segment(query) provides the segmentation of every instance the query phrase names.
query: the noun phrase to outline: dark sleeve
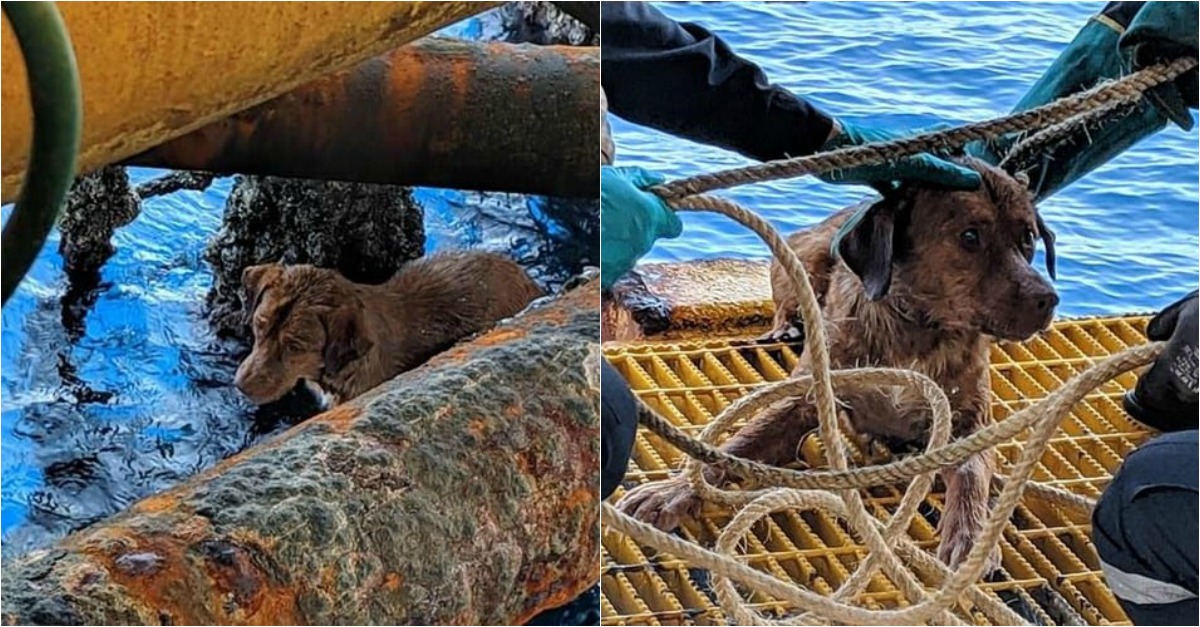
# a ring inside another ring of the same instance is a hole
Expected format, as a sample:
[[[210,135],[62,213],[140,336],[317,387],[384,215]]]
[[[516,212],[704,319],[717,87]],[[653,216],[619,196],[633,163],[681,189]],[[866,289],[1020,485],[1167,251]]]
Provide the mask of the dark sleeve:
[[[638,425],[638,403],[624,378],[608,361],[601,358],[601,462],[601,500],[607,499],[621,484],[627,471],[630,458],[634,447]]]
[[[626,120],[698,142],[725,148],[761,161],[811,154],[824,143],[832,127],[831,117],[781,87],[771,85],[759,67],[735,54],[723,40],[698,25],[677,23],[646,2],[603,2],[601,9],[601,36],[602,82],[611,112]]]

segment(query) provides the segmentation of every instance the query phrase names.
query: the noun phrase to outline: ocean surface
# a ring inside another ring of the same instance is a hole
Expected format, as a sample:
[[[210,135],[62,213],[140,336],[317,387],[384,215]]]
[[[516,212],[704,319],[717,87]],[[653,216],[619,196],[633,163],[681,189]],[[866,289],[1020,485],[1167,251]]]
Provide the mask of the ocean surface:
[[[185,191],[144,201],[140,217],[115,235],[116,253],[104,267],[99,285],[63,303],[67,291],[56,233],[3,313],[0,415],[3,557],[17,556],[167,487],[290,425],[288,418],[255,410],[231,387],[236,362],[230,347],[211,336],[201,308],[212,277],[201,253],[218,226],[232,179],[220,179],[204,192]],[[839,116],[896,130],[981,120],[1005,114],[1101,3],[771,3],[662,3],[663,10],[677,19],[699,22],[721,34],[736,50],[759,63],[770,77]],[[1170,127],[1042,204],[1045,217],[1058,233],[1060,312],[1069,316],[1153,311],[1197,286],[1197,132]],[[415,193],[426,212],[427,250],[464,247],[502,248],[512,237],[479,217],[503,202],[516,214],[538,216],[542,199],[521,196],[491,197],[421,188]],[[788,231],[808,225],[868,194],[866,189],[795,180],[742,187],[727,193]],[[746,164],[742,157],[614,120],[619,163],[654,168],[673,178]],[[646,261],[674,261],[720,257],[766,257],[766,250],[750,232],[721,217],[688,213],[683,237],[658,244]],[[479,32],[478,24],[468,21],[443,32],[469,37]],[[132,169],[135,184],[161,173]]]
[[[1037,3],[987,2],[671,2],[655,4],[673,19],[698,23],[724,38],[735,51],[758,64],[770,80],[807,99],[834,116],[897,131],[986,120],[1007,114],[1103,2]],[[1084,316],[1158,310],[1196,287],[1198,270],[1198,134],[1172,125],[1040,204],[1045,219],[1057,234],[1059,315]],[[810,177],[745,186],[719,192],[760,213],[785,234],[806,227],[871,194],[866,187],[826,184]],[[753,163],[740,156],[612,118],[618,165],[641,165],[673,179]],[[768,250],[753,233],[721,215],[684,212],[684,232],[678,239],[660,241],[642,261],[655,262],[731,257],[768,258]]]

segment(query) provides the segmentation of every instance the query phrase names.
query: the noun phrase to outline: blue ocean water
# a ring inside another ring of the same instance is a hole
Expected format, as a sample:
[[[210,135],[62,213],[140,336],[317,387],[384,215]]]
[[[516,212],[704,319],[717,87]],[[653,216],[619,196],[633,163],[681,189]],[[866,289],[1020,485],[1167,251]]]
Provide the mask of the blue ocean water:
[[[959,124],[996,117],[1007,113],[1103,2],[671,2],[655,4],[675,20],[695,22],[722,36],[734,50],[760,65],[770,80],[811,101],[832,115],[893,130],[922,129],[942,123]],[[1042,214],[1058,235],[1058,289],[1062,297],[1060,315],[1071,316],[1155,311],[1196,287],[1198,270],[1198,134],[1171,126],[1042,203]],[[785,233],[814,224],[834,211],[869,196],[867,188],[825,184],[810,177],[746,186],[720,192],[760,213]],[[670,179],[750,164],[740,155],[680,139],[612,118],[618,165],[638,165],[662,172]],[[720,257],[765,258],[769,252],[752,232],[719,215],[687,212],[680,238],[660,241],[643,261],[679,261]]]

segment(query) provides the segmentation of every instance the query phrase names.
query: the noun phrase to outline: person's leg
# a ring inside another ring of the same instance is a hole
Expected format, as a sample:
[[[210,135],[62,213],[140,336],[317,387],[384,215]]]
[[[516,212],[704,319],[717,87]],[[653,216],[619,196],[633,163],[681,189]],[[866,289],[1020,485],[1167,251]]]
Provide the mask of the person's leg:
[[[1162,435],[1130,454],[1100,499],[1093,515],[1093,538],[1108,585],[1135,625],[1195,625],[1198,614],[1197,595],[1197,557],[1199,520],[1197,483],[1198,447],[1197,430]]]
[[[622,481],[627,469],[635,438],[638,425],[638,402],[621,374],[606,361],[602,359],[601,374],[601,420],[602,424],[601,445],[602,468],[601,475],[601,499],[607,499],[616,489]]]

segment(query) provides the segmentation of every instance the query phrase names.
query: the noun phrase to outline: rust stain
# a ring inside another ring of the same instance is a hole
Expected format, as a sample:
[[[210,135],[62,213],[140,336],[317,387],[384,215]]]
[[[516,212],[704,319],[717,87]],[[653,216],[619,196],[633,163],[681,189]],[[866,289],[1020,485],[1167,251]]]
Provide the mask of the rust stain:
[[[320,570],[321,589],[328,591],[334,589],[336,582],[336,574],[337,568],[341,565],[330,565]]]
[[[506,328],[497,329],[482,336],[472,343],[472,346],[478,346],[489,347],[508,343],[525,337],[528,333],[526,329],[518,327],[504,327]]]
[[[296,591],[287,586],[279,585],[255,563],[251,554],[255,547],[246,546],[220,539],[210,539],[191,546],[192,550],[201,554],[204,574],[213,585],[210,606],[222,623],[266,625],[298,624],[299,615],[296,605]]]
[[[589,487],[581,487],[577,488],[570,493],[565,500],[562,506],[565,509],[572,509],[578,507],[591,505],[598,511],[599,507],[599,485]]]
[[[511,88],[511,97],[514,102],[527,103],[531,103],[533,94],[533,83],[534,79],[532,73],[527,69],[531,62],[529,55],[515,54],[511,56],[512,63],[521,69],[516,72],[515,81]]]
[[[179,504],[178,494],[174,491],[169,491],[150,496],[138,502],[131,507],[131,511],[139,513],[150,514],[162,513],[174,510]]]
[[[201,516],[190,516],[178,524],[175,529],[174,534],[178,537],[188,542],[195,542],[207,536],[211,530],[211,523],[208,518]]]
[[[477,441],[483,441],[486,436],[486,430],[487,422],[481,419],[474,419],[468,424],[467,432],[471,437]]]
[[[173,624],[204,624],[211,620],[211,616],[202,601],[188,594],[196,587],[195,573],[190,572],[187,556],[187,542],[168,536],[142,537],[133,536],[136,548],[125,550],[117,548],[115,552],[98,549],[92,546],[83,547],[81,552],[93,562],[107,570],[112,581],[123,587],[125,593],[133,606],[151,615],[168,616]],[[119,563],[132,554],[146,554],[156,556],[157,564],[155,569],[130,569]]]
[[[255,546],[268,553],[277,548],[278,543],[277,538],[265,538],[252,530],[239,528],[231,530],[228,535],[234,541],[243,545]]]
[[[389,65],[384,97],[394,107],[399,104],[404,104],[406,110],[396,112],[403,114],[408,113],[414,106],[414,102],[398,96],[405,94],[420,93],[427,81],[428,75],[426,64],[419,62],[413,62],[417,59],[415,55],[411,58],[405,58],[403,63],[394,58]],[[418,145],[417,140],[422,134],[415,132],[406,137],[397,137],[392,140],[411,149]]]
[[[535,469],[536,462],[533,455],[528,451],[521,451],[515,455],[515,461],[520,473],[524,476],[536,478]]]
[[[100,566],[90,562],[86,562],[79,567],[69,572],[63,578],[63,585],[65,589],[73,595],[86,595],[91,587],[102,579],[104,572]]]
[[[313,418],[307,422],[310,426],[314,426],[318,424],[326,426],[332,431],[336,433],[345,433],[354,423],[355,419],[362,415],[362,408],[351,404],[342,404],[331,409]]]
[[[430,154],[448,154],[453,152],[455,148],[471,140],[463,131],[463,124],[459,123],[459,119],[464,117],[468,109],[468,101],[475,92],[475,60],[468,58],[456,58],[452,59],[439,59],[437,73],[440,79],[447,83],[444,88],[448,90],[450,97],[445,106],[448,113],[445,124],[441,125],[443,132],[432,138],[429,144]]]
[[[590,580],[586,577],[573,578],[563,575],[567,573],[544,572],[542,576],[529,578],[531,585],[526,586],[526,597],[540,599],[517,617],[513,624],[523,625],[542,612],[562,606],[577,598],[594,584],[594,580]],[[554,586],[563,582],[569,582],[573,585],[566,585],[554,590]],[[548,572],[554,569],[545,568]]]
[[[201,516],[191,516],[162,533],[145,535],[126,527],[98,529],[88,542],[77,543],[76,552],[85,559],[84,566],[71,575],[70,583],[74,588],[84,589],[99,579],[105,570],[111,581],[120,586],[131,607],[145,615],[165,617],[173,624],[229,624],[260,625],[299,624],[295,590],[277,583],[257,565],[251,552],[267,550],[252,541],[253,534],[244,531],[238,540],[213,539],[209,522]]]

